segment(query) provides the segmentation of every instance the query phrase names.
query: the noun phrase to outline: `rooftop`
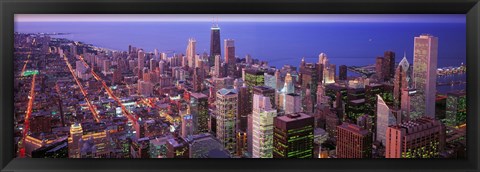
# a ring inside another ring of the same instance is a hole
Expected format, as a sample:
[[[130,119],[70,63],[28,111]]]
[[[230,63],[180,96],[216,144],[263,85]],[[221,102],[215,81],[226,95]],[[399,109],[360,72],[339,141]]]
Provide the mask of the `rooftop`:
[[[310,118],[311,116],[308,115],[304,113],[295,113],[291,114],[288,114],[283,116],[277,117],[278,119],[282,121],[289,122],[299,120]]]

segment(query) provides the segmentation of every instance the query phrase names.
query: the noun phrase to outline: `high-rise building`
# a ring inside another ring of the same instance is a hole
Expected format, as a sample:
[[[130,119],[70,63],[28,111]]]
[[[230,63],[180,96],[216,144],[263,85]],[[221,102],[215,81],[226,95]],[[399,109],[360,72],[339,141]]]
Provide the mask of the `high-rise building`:
[[[235,49],[234,40],[232,39],[225,39],[224,42],[225,61],[225,62],[227,65],[227,75],[233,77],[234,77],[236,62],[235,53]]]
[[[318,73],[319,75],[319,64],[313,63],[308,63],[301,66],[300,65],[301,89],[301,94],[303,99],[302,102],[302,107],[303,111],[309,114],[313,113],[316,105],[316,95],[319,78]],[[307,96],[307,90],[310,90],[310,93],[314,93]]]
[[[217,91],[215,104],[216,106],[216,136],[224,146],[226,150],[228,150],[231,154],[235,153],[236,149],[236,131],[235,133],[236,127],[236,116],[238,112],[238,106],[237,108],[238,98],[238,92],[234,89],[228,89],[224,88]]]
[[[287,94],[296,92],[295,91],[295,89],[293,77],[291,76],[290,72],[286,74],[285,79],[284,87],[285,91],[283,91]]]
[[[416,109],[420,114],[424,116],[435,117],[435,107],[436,85],[437,70],[438,48],[438,38],[430,35],[424,34],[414,38],[414,52],[413,75],[413,80],[414,86],[417,90],[419,95],[410,101],[414,101],[419,104]],[[417,118],[421,116],[411,116],[413,118]]]
[[[252,122],[253,126],[252,131],[253,137],[252,144],[253,148],[252,157],[255,158],[272,158],[273,131],[273,118],[277,115],[277,111],[272,106],[270,98],[259,94],[254,94],[253,101],[253,115],[252,113],[253,120]]]
[[[68,157],[71,158],[80,158],[81,150],[81,146],[79,143],[79,142],[82,138],[83,134],[83,130],[81,124],[77,123],[74,123],[70,128],[70,136],[68,139]]]
[[[273,158],[313,158],[314,154],[314,117],[308,115],[304,113],[296,113],[294,114],[288,114],[283,116],[279,116],[274,118],[274,124],[273,147]]]
[[[121,84],[123,80],[123,75],[121,69],[118,68],[114,70],[113,75],[113,83],[116,84]]]
[[[165,74],[166,66],[165,61],[164,60],[160,60],[159,65],[159,73],[160,75]]]
[[[137,64],[138,62],[137,68],[138,66],[138,77],[139,79],[143,79],[143,72],[142,72],[144,68],[145,60],[145,53],[143,49],[139,49],[141,50],[138,50],[138,60]]]
[[[276,108],[275,99],[275,89],[271,88],[272,87],[262,86],[257,86],[253,87],[253,94],[260,95],[267,97],[270,99],[271,106],[275,109]]]
[[[188,41],[188,45],[186,50],[186,54],[188,61],[188,66],[191,68],[195,68],[196,56],[196,51],[195,53],[196,45],[196,40],[192,38],[191,37]]]
[[[466,122],[466,92],[464,91],[458,91],[456,92],[452,92],[447,94],[446,107],[446,125],[451,126],[456,126],[467,123]]]
[[[376,127],[376,141],[377,141],[381,142],[384,146],[386,143],[386,131],[389,125],[394,125],[401,122],[401,119],[397,118],[400,116],[399,110],[392,109],[394,108],[392,107],[387,105],[384,100],[380,95],[377,95],[377,106]]]
[[[290,93],[285,95],[285,114],[289,114],[301,112],[301,96],[297,94],[293,93]]]
[[[364,129],[357,125],[353,124],[344,123],[341,125],[337,126],[337,140],[336,144],[337,158],[372,158],[372,138],[371,134],[368,130]]]
[[[393,90],[394,105],[396,108],[400,108],[401,101],[402,95],[402,90],[407,89],[408,87],[408,73],[407,73],[409,66],[407,61],[403,61],[404,59],[406,60],[404,56],[404,58],[399,65],[396,70],[394,80],[394,92]]]
[[[339,80],[347,80],[347,67],[346,65],[343,65],[339,66]]]
[[[203,82],[205,77],[204,70],[202,68],[196,67],[194,68],[193,77],[193,89],[195,92],[199,92],[203,90]]]
[[[384,54],[384,66],[385,70],[383,71],[387,72],[385,74],[385,79],[389,80],[394,77],[395,71],[395,53],[391,51],[385,51]]]
[[[193,119],[193,115],[191,114],[185,114],[181,119],[181,135],[183,138],[187,138],[189,136],[194,135],[195,128]]]
[[[380,81],[383,81],[384,79],[386,74],[384,73],[385,71],[384,72],[385,68],[384,70],[385,59],[382,57],[377,57],[376,60],[375,69],[377,77]]]
[[[238,130],[243,131],[247,131],[247,119],[250,112],[247,110],[249,110],[248,105],[249,98],[248,89],[246,86],[242,86],[237,88],[238,92],[238,113],[237,118],[238,126]]]
[[[444,150],[445,144],[445,126],[439,121],[429,117],[421,117],[414,120],[409,121],[396,125],[390,126],[386,131],[386,158],[438,158],[440,152]]]
[[[221,60],[221,56],[220,55],[216,55],[215,57],[214,70],[214,76],[218,78],[221,78],[225,76],[224,73],[224,71],[221,64],[222,64]]]
[[[189,105],[190,113],[193,115],[195,128],[195,132],[196,134],[209,132],[208,131],[208,123],[209,119],[208,110],[208,98],[205,94],[199,93],[191,93],[190,103]]]
[[[210,57],[209,61],[210,66],[212,66],[214,65],[213,61],[217,61],[215,59],[216,55],[221,56],[221,52],[220,37],[220,29],[218,26],[218,24],[213,24],[211,28],[210,48]]]
[[[248,100],[246,108],[247,108],[246,112],[250,113],[252,112],[253,94],[254,87],[257,86],[263,86],[264,82],[264,72],[257,69],[247,69],[249,70],[245,70],[245,77],[244,81],[248,91]]]

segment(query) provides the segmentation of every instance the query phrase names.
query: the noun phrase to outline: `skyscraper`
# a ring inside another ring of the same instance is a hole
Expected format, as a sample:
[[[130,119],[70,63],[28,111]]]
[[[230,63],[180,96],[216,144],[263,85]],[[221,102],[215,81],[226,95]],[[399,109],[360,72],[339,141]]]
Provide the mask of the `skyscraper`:
[[[215,102],[217,114],[216,119],[216,135],[227,151],[228,150],[232,155],[236,150],[236,116],[238,112],[237,101],[238,103],[238,92],[234,89],[228,89],[224,88],[217,91],[216,98],[216,102]]]
[[[143,79],[143,71],[145,60],[145,54],[143,50],[144,49],[140,49],[138,52],[138,77],[139,79]]]
[[[273,118],[277,115],[277,111],[272,107],[270,98],[262,95],[255,94],[253,98],[253,116],[252,114],[253,120],[252,122],[253,126],[253,139],[252,143],[253,149],[252,158],[272,158],[273,131]]]
[[[290,93],[285,95],[285,105],[284,110],[285,108],[285,114],[288,114],[301,112],[301,96],[297,94],[293,93]]]
[[[236,62],[235,53],[235,49],[234,40],[232,39],[225,39],[224,42],[225,61],[225,62],[227,65],[227,75],[233,77],[234,77]]]
[[[248,92],[248,88],[245,86],[241,86],[237,88],[238,92],[238,113],[237,118],[238,126],[238,130],[243,131],[247,131],[247,119],[250,112],[247,110],[251,109],[247,107],[248,105],[249,99],[250,97]]]
[[[195,128],[194,123],[193,115],[191,114],[185,114],[181,119],[181,135],[183,138],[187,138],[189,136],[194,135]]]
[[[437,69],[438,47],[438,38],[427,34],[424,34],[414,38],[414,53],[413,74],[413,78],[414,86],[417,90],[419,92],[419,96],[415,96],[415,98],[411,101],[415,101],[418,105],[417,110],[420,115],[431,117],[435,117],[435,107],[436,85]],[[421,116],[412,116],[412,118],[417,118]]]
[[[81,124],[77,123],[74,123],[70,128],[70,136],[68,139],[68,147],[69,151],[68,152],[69,156],[67,157],[72,158],[80,158],[81,148],[79,144],[79,142],[82,138],[83,134],[83,130]]]
[[[275,109],[276,108],[275,99],[275,89],[271,88],[272,87],[262,86],[257,86],[253,87],[253,94],[260,95],[267,97],[270,99],[271,106]]]
[[[294,114],[288,114],[283,116],[279,116],[274,118],[274,124],[273,147],[273,158],[313,158],[314,152],[314,117],[308,115],[304,113],[296,113]]]
[[[211,28],[210,48],[210,57],[209,61],[210,66],[212,66],[214,65],[213,61],[215,61],[215,58],[218,54],[219,56],[221,55],[220,34],[220,29],[218,26],[218,24],[213,24]]]
[[[429,117],[421,117],[414,120],[409,121],[396,125],[391,126],[387,128],[386,135],[386,158],[434,158],[439,157],[439,153],[444,150],[445,144],[445,126],[439,121]]]
[[[337,152],[337,158],[370,158],[372,155],[372,138],[371,134],[368,130],[364,129],[357,125],[348,123],[344,123],[341,125],[337,126],[337,140],[336,144]]]
[[[195,68],[196,56],[196,51],[195,53],[196,45],[196,40],[192,38],[191,37],[188,41],[188,45],[187,47],[186,54],[188,61],[188,66],[191,68]]]
[[[346,80],[347,78],[347,67],[346,65],[342,65],[340,66],[339,67],[339,80]]]
[[[385,61],[383,57],[377,57],[376,60],[375,69],[377,77],[380,81],[383,81],[385,77],[385,73],[383,72],[385,72],[383,67],[385,62],[383,61]]]
[[[314,112],[314,111],[316,104],[316,95],[319,78],[318,73],[319,75],[318,69],[319,71],[319,64],[313,63],[307,63],[307,64],[300,66],[301,84],[301,94],[303,99],[302,101],[302,105],[303,111],[309,114]],[[307,95],[307,90],[309,90],[309,92],[314,94],[311,94]]]
[[[393,94],[394,102],[394,107],[399,108],[400,108],[402,90],[408,88],[407,73],[408,67],[406,68],[405,69],[403,65],[399,65],[396,70],[394,80],[394,90]]]
[[[394,110],[392,107],[387,105],[383,98],[379,95],[377,95],[377,107],[376,126],[376,141],[377,141],[381,142],[384,146],[386,143],[386,131],[388,127],[388,126],[396,124],[402,120],[396,118],[400,115],[398,110]]]
[[[384,59],[385,61],[384,66],[385,70],[383,71],[387,72],[385,74],[385,79],[387,79],[389,80],[394,77],[395,69],[395,53],[391,51],[385,51],[384,54]]]
[[[214,76],[218,78],[224,77],[223,72],[222,66],[221,63],[222,63],[221,61],[221,57],[220,55],[216,55],[215,57],[214,72]]]
[[[191,93],[190,103],[189,108],[190,108],[190,112],[193,116],[194,119],[195,131],[196,134],[209,132],[208,131],[208,117],[209,119],[208,110],[208,98],[205,94],[199,93]]]

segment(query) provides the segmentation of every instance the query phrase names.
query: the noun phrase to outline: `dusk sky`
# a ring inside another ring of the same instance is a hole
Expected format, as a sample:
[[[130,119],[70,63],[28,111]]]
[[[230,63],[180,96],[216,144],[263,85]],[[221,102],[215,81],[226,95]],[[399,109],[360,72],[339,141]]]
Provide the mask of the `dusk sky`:
[[[303,56],[309,61],[316,61],[318,54],[323,52],[327,54],[333,63],[351,65],[362,65],[373,64],[376,56],[383,55],[384,51],[391,50],[397,53],[396,62],[400,61],[405,51],[408,60],[413,60],[413,37],[426,33],[439,37],[439,67],[449,65],[456,65],[465,62],[466,52],[466,15],[422,14],[405,15],[341,14],[282,15],[232,14],[202,14],[198,15],[176,14],[147,15],[141,14],[116,14],[112,15],[82,14],[63,15],[51,14],[16,14],[15,19],[15,31],[32,33],[43,32],[71,33],[62,37],[116,50],[126,50],[130,45],[150,51],[157,49],[166,52],[185,53],[187,42],[189,38],[197,39],[197,53],[208,52],[210,41],[210,28],[213,21],[217,22],[221,29],[221,39],[234,39],[236,47],[236,56],[242,58],[249,54],[255,58],[268,61],[270,65],[280,67],[286,64],[297,65]]]

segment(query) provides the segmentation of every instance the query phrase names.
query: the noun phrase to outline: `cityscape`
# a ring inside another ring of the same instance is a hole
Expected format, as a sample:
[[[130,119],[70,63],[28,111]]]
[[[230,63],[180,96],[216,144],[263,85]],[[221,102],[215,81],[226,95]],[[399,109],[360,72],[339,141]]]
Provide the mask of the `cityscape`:
[[[256,54],[238,54],[243,37],[224,37],[223,32],[230,32],[229,36],[235,35],[235,31],[224,29],[222,21],[215,18],[207,23],[211,26],[195,31],[208,33],[209,42],[201,42],[193,37],[183,40],[184,51],[180,52],[159,49],[147,50],[132,43],[120,50],[98,46],[93,42],[78,41],[72,32],[21,32],[16,30],[14,37],[14,124],[15,150],[17,158],[443,158],[466,159],[466,72],[465,55],[458,57],[463,63],[440,65],[440,48],[449,48],[440,36],[428,33],[407,36],[413,52],[396,52],[390,49],[374,49],[379,55],[363,59],[365,64],[334,63],[336,56],[330,56],[319,47],[314,58],[290,57],[289,62],[277,66],[271,65],[276,59],[257,58]],[[197,47],[197,43],[209,46],[204,51]],[[365,44],[376,41],[371,37]]]

